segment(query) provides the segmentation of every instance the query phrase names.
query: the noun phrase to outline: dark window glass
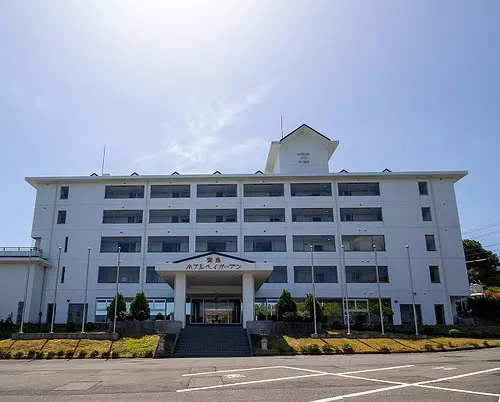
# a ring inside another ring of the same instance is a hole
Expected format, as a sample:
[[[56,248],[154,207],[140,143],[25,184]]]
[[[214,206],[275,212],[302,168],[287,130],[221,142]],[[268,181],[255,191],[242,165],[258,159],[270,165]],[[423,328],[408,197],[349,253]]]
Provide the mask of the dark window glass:
[[[67,253],[68,247],[69,238],[67,237],[65,237],[64,252],[65,253]]]
[[[374,251],[373,246],[375,245],[377,251],[385,251],[385,240],[383,235],[342,235],[342,241],[343,245],[346,252],[353,251],[359,251],[363,252]]]
[[[338,283],[337,274],[337,270],[336,266],[314,266],[315,279],[315,283]],[[312,271],[310,266],[294,266],[294,283],[312,283]]]
[[[346,266],[346,273],[347,283],[376,283],[376,275],[375,266]],[[379,280],[380,283],[389,283],[388,272],[388,266],[378,266]]]
[[[105,186],[105,198],[110,199],[118,199],[139,198],[144,198],[144,185],[131,186],[133,185],[123,185],[119,186]]]
[[[62,267],[61,278],[61,282],[59,283],[64,283],[65,279],[65,277],[66,267],[64,266]]]
[[[23,301],[19,301],[21,302],[18,302],[18,306],[16,318],[16,324],[19,325],[21,324],[23,311],[24,302]]]
[[[68,199],[69,195],[69,187],[67,186],[62,186],[60,189],[60,199]]]
[[[432,221],[431,212],[430,207],[423,207],[421,208],[422,216],[423,221]]]
[[[164,278],[157,273],[154,266],[149,266],[147,267],[146,276],[146,283],[165,283],[165,282]]]
[[[362,222],[363,221],[382,221],[382,208],[340,208],[341,221],[347,222],[356,221]]]
[[[380,192],[379,183],[363,183],[357,182],[355,183],[339,183],[338,186],[339,196],[379,196]]]
[[[57,220],[57,224],[65,224],[66,222],[66,211],[64,210],[59,210],[58,213]]]
[[[139,283],[140,267],[125,267],[120,266],[119,273],[119,283]],[[116,283],[117,267],[99,267],[98,278],[98,283]]]
[[[291,183],[291,196],[332,196],[331,183]]]
[[[268,283],[287,283],[287,267],[285,266],[274,266],[273,268],[273,272],[268,276],[265,282]]]
[[[419,192],[420,195],[428,195],[428,191],[427,182],[418,182]]]
[[[440,283],[440,278],[439,267],[437,266],[429,266],[429,270],[431,283]]]
[[[434,235],[425,235],[425,238],[427,251],[436,251],[436,247]]]

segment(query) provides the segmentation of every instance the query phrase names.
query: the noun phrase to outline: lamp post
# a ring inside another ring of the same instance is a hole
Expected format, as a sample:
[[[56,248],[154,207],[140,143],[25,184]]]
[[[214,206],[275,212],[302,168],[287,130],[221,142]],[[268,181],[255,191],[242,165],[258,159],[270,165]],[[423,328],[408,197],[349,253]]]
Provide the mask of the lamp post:
[[[92,248],[88,247],[88,254],[87,261],[86,274],[85,289],[84,298],[83,311],[82,324],[82,328],[81,332],[84,333],[85,331],[85,326],[87,311],[87,303],[88,285],[88,281],[89,269],[90,261],[91,249]]]
[[[116,286],[115,302],[113,328],[113,333],[116,333],[116,329],[117,311],[118,297],[119,283],[119,279],[120,259],[121,247],[118,247],[118,256],[117,267]]]
[[[384,329],[383,312],[381,294],[380,284],[378,268],[378,259],[376,245],[373,245],[373,248],[375,256],[375,265],[376,279],[378,291],[379,307],[380,316],[381,330],[381,335],[385,335]]]
[[[32,252],[33,248],[30,248],[29,253],[28,268],[26,277],[24,294],[22,312],[20,327],[19,333],[22,334],[23,332],[23,328],[24,324],[26,307],[29,279],[31,267]]]
[[[51,323],[50,332],[52,335],[55,320],[56,310],[56,302],[58,286],[59,281],[60,261],[61,257],[62,247],[59,247],[58,262],[55,281],[54,296],[52,308],[52,312]]]
[[[313,245],[310,245],[311,261],[311,265],[312,285],[313,309],[314,330],[313,338],[314,337],[318,337],[317,328],[316,302],[315,287],[315,274],[314,270],[313,249]]]
[[[348,294],[347,279],[347,275],[346,262],[344,245],[341,245],[343,264],[345,280],[345,293],[344,291],[345,297],[345,304],[347,320],[347,335],[351,335],[350,328],[350,323]]]
[[[415,296],[413,282],[413,278],[411,264],[409,245],[404,246],[406,247],[408,263],[410,282],[412,301],[414,318],[415,330],[415,335],[419,335],[418,329],[417,310],[416,311]]]

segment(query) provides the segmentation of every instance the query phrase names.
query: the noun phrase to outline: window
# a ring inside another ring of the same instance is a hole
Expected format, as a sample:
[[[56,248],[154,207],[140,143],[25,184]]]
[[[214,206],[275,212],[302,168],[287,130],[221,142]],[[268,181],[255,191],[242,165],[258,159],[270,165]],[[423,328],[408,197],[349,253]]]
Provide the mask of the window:
[[[100,253],[117,253],[119,246],[121,253],[137,253],[141,252],[141,237],[101,237],[101,246]]]
[[[272,222],[285,222],[285,212],[284,208],[258,208],[254,209],[244,209],[244,222],[265,222],[267,223]]]
[[[431,212],[430,207],[423,207],[421,208],[422,216],[423,221],[432,221]]]
[[[333,209],[327,208],[292,208],[292,222],[333,222]]]
[[[385,240],[383,235],[342,235],[342,241],[345,251],[359,251],[364,252],[373,251],[373,245],[375,245],[377,251],[386,251],[385,244]]]
[[[237,236],[196,236],[196,241],[195,252],[237,252]]]
[[[61,186],[60,191],[60,199],[68,199],[69,195],[69,186]]]
[[[315,279],[315,283],[337,283],[337,270],[336,266],[314,266]],[[294,266],[294,283],[312,283],[312,274],[311,266]]]
[[[429,268],[430,279],[431,283],[439,283],[441,282],[440,279],[439,267],[435,265],[430,265]]]
[[[348,222],[357,222],[378,221],[382,221],[382,208],[340,208],[341,221]]]
[[[119,283],[139,283],[140,267],[136,266],[120,266],[119,273]],[[105,266],[103,267],[99,267],[98,276],[98,283],[116,283],[117,275],[117,266]]]
[[[244,236],[244,244],[245,252],[286,252],[286,236]]]
[[[123,185],[119,186],[105,186],[105,199],[118,199],[139,198],[144,198],[144,185],[131,186],[133,185]]]
[[[69,238],[67,237],[65,237],[64,252],[65,253],[67,253],[68,247]]]
[[[173,253],[185,252],[189,252],[189,236],[148,236],[148,252]]]
[[[425,239],[427,251],[436,251],[436,248],[434,235],[425,235]]]
[[[60,283],[64,283],[65,279],[65,275],[66,267],[64,266],[62,267],[61,278]]]
[[[57,314],[57,302],[55,308],[56,309],[53,309],[53,303],[48,303],[47,306],[47,312],[46,319],[46,323],[51,323],[52,319],[52,315],[53,311],[54,310],[55,310],[54,313]],[[57,315],[56,316],[57,318]]]
[[[375,266],[346,266],[346,273],[347,283],[376,283],[376,273]],[[389,283],[388,272],[388,266],[378,266],[379,282],[382,283]]]
[[[65,224],[66,222],[66,210],[60,210],[58,211],[57,220],[57,224]]]
[[[216,198],[225,197],[237,197],[237,184],[198,184],[197,187],[197,198],[209,198],[218,197]]]
[[[190,185],[151,185],[150,198],[190,198]]]
[[[75,324],[81,324],[84,312],[84,304],[82,303],[69,303],[68,306],[68,311],[67,322],[71,322]],[[88,311],[88,305],[87,303],[87,307],[85,310],[86,314]],[[86,318],[88,317],[85,317],[85,321],[87,321]]]
[[[148,266],[146,272],[146,283],[165,283],[165,279],[157,273],[154,266]]]
[[[167,209],[169,210],[161,209],[153,209],[149,211],[149,223],[190,223],[190,209]]]
[[[268,276],[265,282],[268,283],[287,283],[287,266],[274,266],[273,268],[273,272]]]
[[[332,196],[331,184],[329,183],[291,183],[291,196]]]
[[[418,182],[419,194],[422,195],[428,195],[428,191],[427,182],[423,181],[424,182]]]
[[[237,209],[196,209],[196,223],[232,223],[237,222]]]
[[[293,235],[293,252],[311,252],[310,246],[312,245],[314,252],[335,252],[335,237],[327,235]]]
[[[379,196],[380,194],[379,183],[368,183],[357,182],[355,183],[339,183],[338,186],[339,196]]]
[[[284,197],[284,184],[244,184],[244,197]]]
[[[124,224],[143,223],[143,210],[103,210],[103,224]]]

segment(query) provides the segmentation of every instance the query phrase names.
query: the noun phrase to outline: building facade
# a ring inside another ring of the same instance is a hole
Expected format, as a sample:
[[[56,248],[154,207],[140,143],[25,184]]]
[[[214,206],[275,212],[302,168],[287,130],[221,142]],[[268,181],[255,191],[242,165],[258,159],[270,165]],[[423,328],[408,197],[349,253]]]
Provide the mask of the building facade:
[[[39,290],[38,301],[26,304],[26,321],[37,322],[41,311],[41,322],[50,321],[57,280],[56,323],[81,321],[88,271],[88,321],[106,322],[106,309],[115,293],[119,257],[119,291],[129,300],[140,290],[145,292],[150,302],[152,317],[159,313],[186,324],[209,323],[230,323],[246,325],[248,321],[273,318],[275,304],[282,290],[287,288],[299,301],[312,291],[312,265],[314,269],[316,296],[321,302],[342,307],[341,301],[347,294],[350,309],[358,319],[374,322],[371,306],[378,301],[377,268],[382,299],[392,308],[394,325],[412,321],[412,286],[419,319],[423,324],[452,323],[456,312],[456,302],[469,295],[469,290],[454,185],[467,172],[369,172],[365,173],[329,172],[328,163],[338,144],[304,124],[281,140],[272,142],[265,170],[250,174],[229,174],[189,175],[141,176],[134,172],[131,176],[31,177],[25,179],[37,190],[32,236],[46,264],[34,281]],[[9,296],[16,311],[24,293]]]

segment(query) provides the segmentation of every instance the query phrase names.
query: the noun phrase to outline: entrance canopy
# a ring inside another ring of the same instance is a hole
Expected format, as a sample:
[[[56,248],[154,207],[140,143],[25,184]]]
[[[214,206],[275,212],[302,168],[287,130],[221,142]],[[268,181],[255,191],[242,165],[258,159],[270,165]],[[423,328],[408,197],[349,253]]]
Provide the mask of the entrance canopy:
[[[254,279],[254,290],[257,291],[271,273],[273,269],[273,265],[268,263],[257,263],[253,261],[217,252],[206,253],[168,263],[160,263],[155,266],[155,271],[173,288],[175,288],[175,276],[180,273],[186,274],[186,286],[189,290],[202,292],[204,288],[211,287],[216,287],[223,292],[225,288],[229,294],[233,291],[241,292],[243,273],[251,273]]]

